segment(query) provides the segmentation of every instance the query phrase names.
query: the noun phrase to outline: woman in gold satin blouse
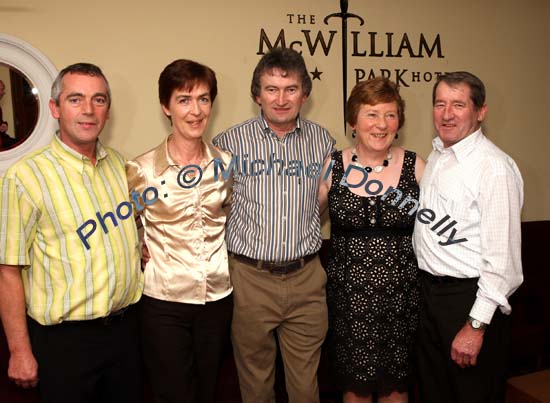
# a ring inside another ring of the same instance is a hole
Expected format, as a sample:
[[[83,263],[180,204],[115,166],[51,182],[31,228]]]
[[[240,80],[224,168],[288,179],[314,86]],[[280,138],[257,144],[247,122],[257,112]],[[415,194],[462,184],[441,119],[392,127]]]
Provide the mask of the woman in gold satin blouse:
[[[217,376],[221,353],[228,336],[233,304],[225,239],[225,226],[231,193],[231,183],[223,178],[214,179],[214,165],[222,162],[226,168],[231,160],[231,155],[203,141],[202,137],[206,129],[217,90],[216,74],[208,67],[189,60],[177,60],[165,67],[159,78],[159,96],[162,110],[171,122],[172,132],[160,145],[127,163],[128,183],[135,210],[141,217],[144,229],[144,238],[150,257],[144,269],[145,279],[144,295],[140,304],[143,354],[155,402],[214,402]]]

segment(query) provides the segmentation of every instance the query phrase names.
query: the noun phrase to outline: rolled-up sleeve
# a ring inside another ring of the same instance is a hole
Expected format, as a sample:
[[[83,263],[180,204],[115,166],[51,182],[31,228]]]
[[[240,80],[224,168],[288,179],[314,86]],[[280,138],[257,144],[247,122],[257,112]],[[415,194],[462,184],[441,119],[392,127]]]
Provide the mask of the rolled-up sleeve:
[[[523,280],[521,256],[521,210],[523,203],[523,180],[514,162],[497,167],[493,175],[487,175],[480,192],[479,207],[481,212],[480,235],[482,259],[476,299],[470,311],[470,316],[485,323],[489,324],[496,309],[500,308],[503,313],[509,314],[511,310],[508,298],[519,286]]]

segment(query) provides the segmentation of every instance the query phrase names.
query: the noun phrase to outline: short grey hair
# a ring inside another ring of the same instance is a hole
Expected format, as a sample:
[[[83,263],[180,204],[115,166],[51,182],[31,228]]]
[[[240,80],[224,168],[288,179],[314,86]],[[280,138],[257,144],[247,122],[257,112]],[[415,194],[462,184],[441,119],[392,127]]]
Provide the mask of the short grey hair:
[[[109,84],[107,79],[99,67],[93,64],[87,63],[77,63],[68,66],[61,70],[52,85],[51,92],[51,99],[55,100],[55,104],[59,107],[60,95],[63,89],[63,77],[68,74],[79,74],[91,76],[96,77],[101,77],[105,81],[107,90],[108,102],[108,106],[110,107],[112,98]]]

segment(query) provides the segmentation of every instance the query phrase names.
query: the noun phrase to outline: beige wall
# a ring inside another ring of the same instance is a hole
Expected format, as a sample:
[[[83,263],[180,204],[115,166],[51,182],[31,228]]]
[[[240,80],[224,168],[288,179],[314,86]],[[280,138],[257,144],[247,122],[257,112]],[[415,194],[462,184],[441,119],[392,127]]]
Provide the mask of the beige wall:
[[[348,145],[351,140],[343,134],[341,90],[342,83],[340,22],[335,18],[323,24],[323,17],[339,10],[339,0],[281,0],[277,2],[252,0],[195,2],[176,0],[148,2],[122,0],[114,1],[77,2],[66,0],[3,0],[0,4],[1,31],[23,39],[42,51],[58,68],[77,61],[88,61],[101,65],[110,80],[114,96],[111,120],[102,138],[130,158],[143,152],[160,142],[170,129],[158,106],[156,83],[163,66],[177,58],[190,58],[211,66],[217,73],[219,81],[219,97],[215,105],[209,136],[256,113],[257,109],[249,97],[250,76],[257,61],[261,28],[265,30],[272,43],[283,28],[288,47],[292,41],[302,41],[305,59],[310,69],[322,71],[321,81],[315,80],[312,96],[305,110],[307,117],[326,126],[337,139],[339,148]],[[393,33],[393,52],[397,53],[403,34],[407,33],[413,49],[417,49],[420,35],[431,45],[439,33],[443,58],[433,57],[415,58],[404,52],[398,57],[353,56],[353,36],[349,34],[348,65],[349,89],[354,85],[355,69],[407,70],[402,92],[407,104],[407,124],[401,132],[401,144],[425,157],[429,152],[434,131],[431,121],[431,82],[412,82],[412,72],[426,73],[467,69],[480,76],[487,84],[489,113],[485,126],[486,132],[493,141],[516,160],[524,177],[526,194],[523,220],[550,219],[550,166],[547,155],[550,148],[550,130],[546,122],[550,111],[550,82],[545,76],[550,70],[550,2],[543,0],[512,1],[508,0],[465,0],[459,3],[425,0],[414,1],[406,0],[349,0],[349,11],[363,17],[366,24],[360,28],[357,20],[348,20],[349,31],[358,31],[357,54],[369,49],[370,41],[369,32],[378,32],[376,52],[387,46],[386,32]],[[336,31],[328,56],[318,49],[313,56],[308,53],[302,30],[310,30],[313,39],[320,30],[327,40],[332,29]],[[307,15],[305,23],[299,23],[297,14]]]

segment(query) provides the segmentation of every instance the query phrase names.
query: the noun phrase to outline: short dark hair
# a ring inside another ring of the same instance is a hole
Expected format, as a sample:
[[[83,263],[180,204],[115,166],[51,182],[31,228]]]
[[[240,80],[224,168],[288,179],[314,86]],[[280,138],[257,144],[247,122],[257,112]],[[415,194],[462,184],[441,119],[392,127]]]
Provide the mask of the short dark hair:
[[[352,126],[356,124],[359,111],[362,105],[376,105],[382,103],[387,103],[396,102],[398,111],[399,129],[402,127],[405,121],[405,103],[399,93],[399,88],[396,83],[384,77],[375,77],[375,78],[357,83],[353,89],[347,101],[346,108],[346,122]]]
[[[70,65],[61,70],[52,85],[51,92],[51,97],[59,107],[60,95],[63,89],[63,77],[68,74],[77,74],[86,75],[94,77],[98,77],[102,78],[105,82],[107,90],[108,102],[108,106],[110,107],[112,98],[109,83],[107,79],[100,68],[94,64],[81,62]]]
[[[260,95],[261,86],[260,81],[261,76],[267,72],[271,72],[275,69],[279,69],[287,74],[296,73],[301,81],[303,91],[305,96],[309,96],[312,88],[312,83],[303,58],[298,52],[290,48],[282,48],[278,47],[271,49],[261,58],[256,67],[253,74],[251,86],[251,95],[254,100]]]
[[[212,104],[217,96],[217,79],[214,71],[209,67],[191,60],[183,59],[178,59],[167,65],[161,73],[158,80],[158,86],[160,104],[168,108],[173,91],[180,89],[187,90],[192,90],[196,86],[200,84],[206,85],[209,89],[209,93]]]
[[[466,84],[470,89],[470,97],[477,111],[485,105],[486,95],[485,87],[481,79],[469,72],[463,71],[458,71],[456,72],[449,72],[439,76],[433,87],[432,100],[433,105],[435,105],[436,91],[438,86],[442,81],[451,86],[458,84]]]

